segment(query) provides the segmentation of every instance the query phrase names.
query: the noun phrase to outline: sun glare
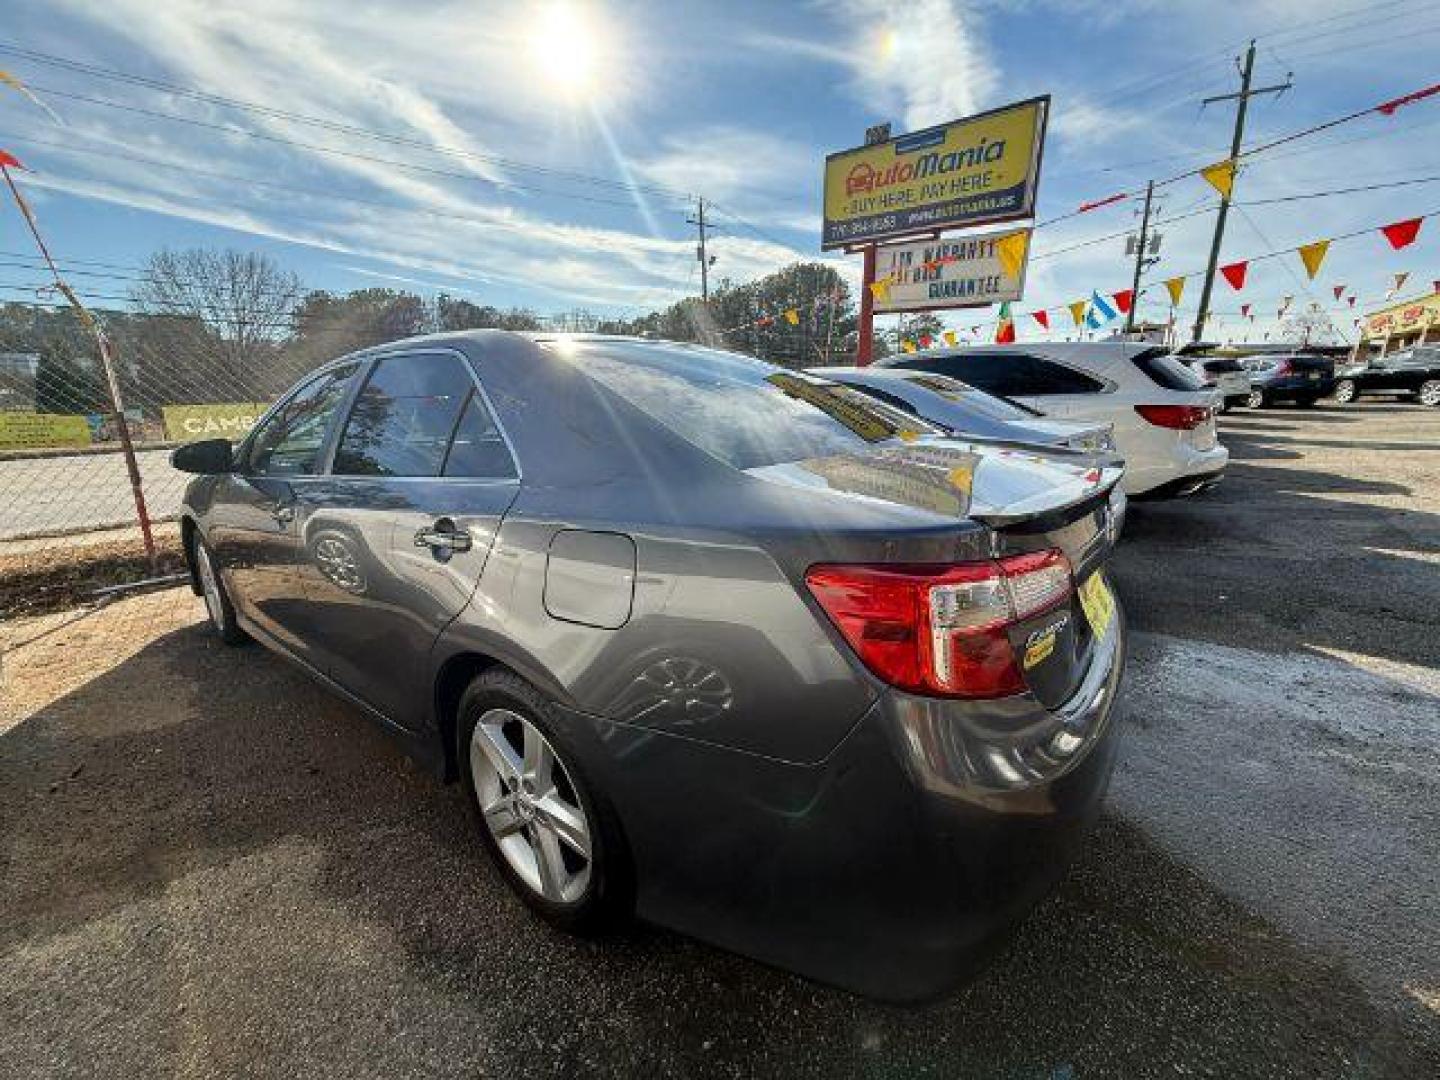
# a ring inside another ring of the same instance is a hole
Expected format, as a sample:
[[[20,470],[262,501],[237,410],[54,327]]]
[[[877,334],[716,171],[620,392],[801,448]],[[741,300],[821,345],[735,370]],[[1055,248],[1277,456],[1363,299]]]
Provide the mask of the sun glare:
[[[606,34],[588,5],[558,0],[547,5],[529,31],[528,47],[533,66],[550,89],[567,97],[591,96],[604,91],[603,69],[606,59]]]

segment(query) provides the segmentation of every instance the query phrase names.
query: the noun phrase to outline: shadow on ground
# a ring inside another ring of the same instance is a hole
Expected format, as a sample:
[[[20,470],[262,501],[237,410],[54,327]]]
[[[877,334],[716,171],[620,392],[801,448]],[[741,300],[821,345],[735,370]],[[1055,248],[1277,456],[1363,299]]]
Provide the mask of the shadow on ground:
[[[881,1007],[646,927],[596,944],[547,931],[512,900],[484,859],[458,794],[421,774],[359,716],[259,649],[228,651],[195,626],[171,633],[0,737],[0,814],[7,842],[0,931],[0,1072],[9,1077],[72,1075],[573,1075],[591,1070],[623,1075],[902,1076],[1061,1078],[1093,1076],[1416,1076],[1440,1059],[1440,1032],[1423,1016],[1377,1010],[1351,982],[1176,866],[1131,828],[1107,820],[1061,892],[1033,915],[1014,945],[980,981],[952,999],[920,1011]]]

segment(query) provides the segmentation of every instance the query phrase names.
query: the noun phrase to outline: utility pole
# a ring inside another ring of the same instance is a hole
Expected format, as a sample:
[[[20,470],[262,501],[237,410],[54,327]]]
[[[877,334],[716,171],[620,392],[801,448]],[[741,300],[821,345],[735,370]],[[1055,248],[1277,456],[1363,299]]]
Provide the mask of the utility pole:
[[[1241,87],[1238,93],[1203,98],[1202,107],[1228,100],[1237,100],[1236,117],[1229,160],[1236,161],[1241,150],[1249,97],[1269,93],[1280,94],[1294,85],[1289,75],[1284,83],[1251,90],[1256,48],[1254,38],[1249,44],[1241,72]],[[1192,338],[1196,342],[1200,341],[1207,316],[1230,203],[1230,198],[1222,196]]]
[[[1140,293],[1140,282],[1142,271],[1146,264],[1146,251],[1154,185],[1153,179],[1148,182],[1138,238],[1130,304],[1126,319],[1125,332],[1132,335],[1135,331],[1136,317]]]
[[[708,303],[708,268],[715,263],[715,257],[707,255],[707,231],[713,231],[715,226],[707,222],[705,215],[705,204],[702,196],[697,201],[696,217],[687,218],[687,223],[697,226],[698,242],[696,251],[697,259],[700,265],[702,296],[702,303]]]

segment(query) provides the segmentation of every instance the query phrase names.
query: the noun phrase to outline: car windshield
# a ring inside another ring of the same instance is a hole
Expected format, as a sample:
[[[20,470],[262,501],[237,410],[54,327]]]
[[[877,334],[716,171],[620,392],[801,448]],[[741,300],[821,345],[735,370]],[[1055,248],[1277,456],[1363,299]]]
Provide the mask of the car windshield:
[[[578,346],[564,350],[590,376],[697,447],[741,470],[858,451],[896,438],[903,432],[937,436],[941,430],[853,389],[736,354],[705,348],[674,345],[616,344]]]
[[[1024,422],[1041,415],[1038,411],[1023,406],[1007,398],[981,391],[960,380],[947,376],[935,374],[914,374],[905,376],[905,381],[931,391],[950,401],[963,404],[968,408],[986,417],[1005,422]]]

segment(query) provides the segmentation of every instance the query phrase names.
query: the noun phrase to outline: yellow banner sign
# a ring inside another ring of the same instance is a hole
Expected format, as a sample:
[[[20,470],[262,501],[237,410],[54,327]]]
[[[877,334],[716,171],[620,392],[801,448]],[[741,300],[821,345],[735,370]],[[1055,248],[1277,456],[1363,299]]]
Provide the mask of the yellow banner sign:
[[[1033,214],[1049,105],[1048,95],[878,143],[829,155],[825,165],[823,248],[832,248],[918,233],[1008,221]]]
[[[164,406],[162,410],[166,439],[185,442],[217,438],[226,438],[236,442],[244,436],[269,406],[259,403],[219,403],[213,404],[178,405]]]
[[[876,255],[876,280],[888,283],[884,291],[876,296],[874,310],[878,313],[984,306],[997,302],[1021,300],[1024,289],[1025,251],[1022,246],[1019,266],[1006,267],[1001,245],[1017,237],[1023,241],[1028,235],[1027,229],[1013,232],[974,236],[963,235],[934,240],[878,247]]]
[[[91,442],[91,429],[84,415],[75,415],[0,411],[0,449],[21,449],[89,446]]]

